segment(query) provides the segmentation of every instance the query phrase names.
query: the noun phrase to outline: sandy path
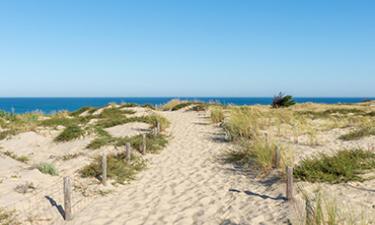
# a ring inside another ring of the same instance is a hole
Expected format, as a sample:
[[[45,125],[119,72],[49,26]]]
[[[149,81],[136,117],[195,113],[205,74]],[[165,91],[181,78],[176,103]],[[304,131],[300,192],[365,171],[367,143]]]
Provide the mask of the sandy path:
[[[172,137],[168,146],[158,155],[154,155],[149,158],[150,162],[149,168],[138,176],[137,180],[128,185],[122,186],[118,192],[96,200],[83,210],[74,214],[74,220],[68,224],[150,224],[283,224],[286,220],[286,204],[283,199],[276,197],[284,193],[281,185],[271,187],[261,184],[253,179],[234,171],[230,165],[223,165],[216,160],[222,151],[228,148],[228,144],[217,140],[220,129],[208,124],[208,120],[203,115],[192,112],[167,112],[162,114],[171,121],[171,131]]]

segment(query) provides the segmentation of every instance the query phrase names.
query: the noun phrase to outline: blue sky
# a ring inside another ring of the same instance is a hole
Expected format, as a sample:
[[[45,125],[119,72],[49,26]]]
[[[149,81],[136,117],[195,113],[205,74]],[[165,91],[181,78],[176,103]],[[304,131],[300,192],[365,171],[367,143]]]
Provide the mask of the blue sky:
[[[165,1],[159,0],[141,1],[84,1],[74,0],[54,1],[44,0],[34,1],[0,0],[0,96],[74,96],[78,97],[105,96],[271,96],[281,91],[297,96],[375,96],[375,1],[333,1],[287,1],[215,0]]]

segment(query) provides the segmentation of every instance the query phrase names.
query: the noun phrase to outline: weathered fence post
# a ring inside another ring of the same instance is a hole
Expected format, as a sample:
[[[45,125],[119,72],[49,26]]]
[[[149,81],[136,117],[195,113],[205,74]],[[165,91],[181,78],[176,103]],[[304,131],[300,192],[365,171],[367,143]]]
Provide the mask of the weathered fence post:
[[[157,135],[160,134],[161,130],[161,126],[159,121],[157,121]]]
[[[108,155],[104,154],[102,156],[102,181],[103,185],[106,185],[107,183],[107,156]]]
[[[288,201],[294,200],[293,199],[293,167],[291,167],[287,166],[286,169],[286,174],[287,178],[286,185],[286,197]]]
[[[72,201],[71,196],[72,198],[72,185],[70,177],[64,177],[63,182],[64,201],[64,218],[67,222],[68,221],[72,220],[72,209],[71,205]]]
[[[281,155],[280,154],[280,149],[278,146],[275,148],[274,159],[274,168],[277,168],[275,169],[279,168],[280,164]]]
[[[142,154],[146,154],[146,147],[147,149],[146,140],[146,134],[142,134],[142,141],[141,152]]]
[[[125,147],[126,151],[125,154],[127,163],[130,163],[131,159],[131,148],[130,143],[126,143]]]

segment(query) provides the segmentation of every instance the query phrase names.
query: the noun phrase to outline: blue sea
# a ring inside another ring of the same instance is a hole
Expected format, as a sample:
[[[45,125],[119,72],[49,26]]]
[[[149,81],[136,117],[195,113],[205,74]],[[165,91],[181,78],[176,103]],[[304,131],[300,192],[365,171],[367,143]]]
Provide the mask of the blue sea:
[[[24,113],[38,110],[47,113],[51,113],[63,110],[73,111],[85,106],[97,107],[101,107],[111,103],[133,103],[142,104],[161,105],[175,98],[183,100],[189,100],[207,102],[215,101],[224,104],[248,105],[263,104],[269,104],[273,101],[271,97],[111,97],[105,98],[0,98],[0,110],[16,113]],[[369,98],[364,97],[362,98],[344,98],[299,97],[295,98],[296,102],[301,103],[309,102],[330,104],[343,103],[356,103],[368,100],[375,100],[375,97]]]

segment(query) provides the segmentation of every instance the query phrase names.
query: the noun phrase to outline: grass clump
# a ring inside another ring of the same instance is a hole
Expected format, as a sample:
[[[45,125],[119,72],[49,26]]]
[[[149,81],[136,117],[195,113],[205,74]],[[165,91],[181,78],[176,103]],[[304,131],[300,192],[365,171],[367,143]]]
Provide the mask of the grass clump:
[[[212,107],[210,110],[210,117],[212,122],[215,123],[219,123],[223,122],[225,117],[224,114],[223,109],[220,107]]]
[[[178,99],[173,99],[171,100],[165,104],[161,106],[161,109],[165,111],[169,111],[171,110],[178,105],[179,105],[183,103],[184,103],[184,102]]]
[[[0,225],[20,225],[21,223],[16,219],[16,215],[15,211],[10,211],[3,208],[0,208]]]
[[[229,119],[223,124],[224,130],[228,131],[233,140],[237,140],[243,138],[248,139],[252,139],[258,136],[259,130],[259,121],[260,113],[258,110],[251,108],[245,108],[239,107],[241,108],[235,108],[231,109]]]
[[[266,140],[258,139],[254,141],[249,141],[243,140],[240,144],[238,149],[229,151],[224,156],[226,162],[230,163],[234,163],[244,167],[245,168],[255,168],[261,174],[265,175],[269,173],[273,168],[274,164],[275,156],[276,145],[265,141]],[[292,155],[291,157],[285,149],[280,149],[281,158],[280,159],[279,168],[275,168],[283,172],[282,169],[286,165],[290,163]]]
[[[76,117],[81,115],[82,113],[87,112],[89,114],[91,114],[97,110],[96,108],[92,107],[83,107],[75,111],[70,113],[70,116]]]
[[[361,139],[361,138],[370,136],[375,135],[375,127],[371,127],[369,126],[367,127],[363,127],[350,132],[339,137],[339,139],[346,141],[357,140]]]
[[[133,154],[132,154],[130,163],[127,163],[125,153],[119,154],[112,154],[107,156],[107,177],[114,179],[118,183],[123,184],[127,181],[135,179],[135,175],[146,167],[146,162],[142,159]],[[102,157],[97,157],[92,163],[86,166],[80,170],[81,177],[85,178],[90,177],[94,177],[98,178],[102,175],[101,161]]]
[[[67,127],[53,140],[56,142],[66,142],[74,140],[79,138],[85,135],[85,131],[80,127],[77,125],[71,125]]]
[[[13,153],[14,152],[7,151],[3,153],[5,155],[11,158],[20,162],[27,163],[30,159],[26,156],[19,156]]]
[[[294,171],[294,175],[297,179],[310,182],[342,183],[352,181],[363,181],[364,179],[358,176],[367,170],[375,169],[375,153],[368,151],[360,149],[356,149],[354,150],[343,150],[332,156],[321,154],[319,156],[304,160],[296,167]]]
[[[275,108],[288,107],[296,104],[292,96],[288,95],[286,95],[280,92],[278,95],[274,96],[272,103],[272,107]]]
[[[58,172],[56,168],[53,164],[49,163],[40,163],[37,167],[37,168],[40,172],[44,174],[48,174],[52,176],[57,176],[58,174]]]

